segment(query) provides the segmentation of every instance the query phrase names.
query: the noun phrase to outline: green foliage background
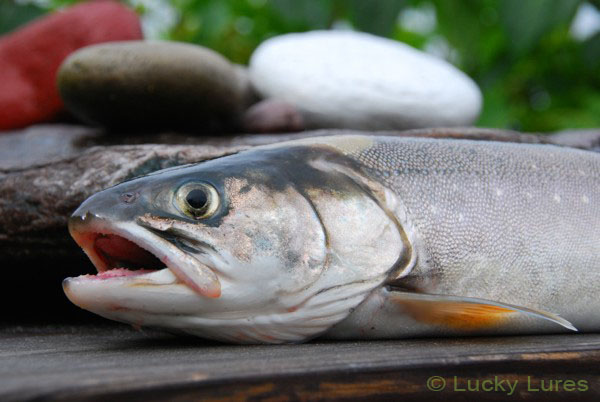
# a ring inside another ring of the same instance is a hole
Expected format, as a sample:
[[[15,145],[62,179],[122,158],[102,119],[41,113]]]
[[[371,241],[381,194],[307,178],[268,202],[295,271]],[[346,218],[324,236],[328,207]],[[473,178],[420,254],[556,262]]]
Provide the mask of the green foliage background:
[[[600,127],[600,33],[581,41],[572,37],[568,29],[582,0],[173,0],[169,2],[178,12],[177,22],[161,35],[165,39],[196,43],[215,49],[237,63],[246,63],[256,46],[267,38],[284,33],[330,28],[340,25],[398,40],[423,49],[437,41],[446,44],[449,59],[478,83],[484,94],[484,108],[477,125],[540,132],[574,128]],[[0,32],[6,32],[43,13],[78,1],[74,0],[50,0],[18,5],[14,0],[0,0]],[[435,24],[427,31],[416,32],[400,24],[402,14],[414,9],[433,10]],[[138,1],[128,0],[142,16],[149,11]],[[587,1],[600,9],[600,0]]]

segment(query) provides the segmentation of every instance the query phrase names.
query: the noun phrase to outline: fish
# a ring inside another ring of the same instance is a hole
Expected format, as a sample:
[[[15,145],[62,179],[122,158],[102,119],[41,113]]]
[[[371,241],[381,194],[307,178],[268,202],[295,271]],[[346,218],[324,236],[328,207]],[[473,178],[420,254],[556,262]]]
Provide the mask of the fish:
[[[262,146],[204,162],[168,168],[118,184],[89,197],[71,216],[68,230],[99,272],[65,279],[62,287],[73,304],[107,318],[139,327],[146,326],[232,343],[298,343],[321,337],[336,339],[394,339],[426,337],[592,332],[600,329],[600,153],[550,145],[445,139],[344,135],[301,139]]]

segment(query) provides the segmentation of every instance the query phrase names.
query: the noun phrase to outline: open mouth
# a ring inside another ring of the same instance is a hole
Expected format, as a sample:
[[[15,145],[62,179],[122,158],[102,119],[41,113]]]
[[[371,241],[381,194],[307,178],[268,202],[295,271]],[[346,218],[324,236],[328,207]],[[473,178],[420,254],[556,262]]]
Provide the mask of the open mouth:
[[[98,275],[91,275],[100,279],[104,279],[138,275],[148,273],[167,268],[155,255],[137,245],[137,244],[119,235],[113,234],[92,233],[87,235],[91,237],[91,243],[94,252],[102,263],[101,265],[97,265]]]
[[[199,295],[211,298],[219,297],[221,292],[221,286],[218,278],[212,269],[164,239],[133,222],[114,222],[96,217],[92,214],[88,213],[84,215],[73,215],[69,221],[69,231],[74,239],[87,255],[98,271],[98,275],[85,275],[79,278],[85,279],[107,279],[129,277],[135,277],[165,269],[169,269],[177,279]]]

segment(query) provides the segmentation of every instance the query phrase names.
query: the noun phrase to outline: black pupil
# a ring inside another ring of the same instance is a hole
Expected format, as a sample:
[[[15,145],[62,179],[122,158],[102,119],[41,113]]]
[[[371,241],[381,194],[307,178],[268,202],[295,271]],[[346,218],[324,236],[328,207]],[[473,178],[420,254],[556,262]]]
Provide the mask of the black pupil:
[[[197,209],[201,209],[205,207],[208,202],[208,198],[207,194],[204,190],[198,189],[194,189],[189,192],[186,197],[186,200],[190,207]]]

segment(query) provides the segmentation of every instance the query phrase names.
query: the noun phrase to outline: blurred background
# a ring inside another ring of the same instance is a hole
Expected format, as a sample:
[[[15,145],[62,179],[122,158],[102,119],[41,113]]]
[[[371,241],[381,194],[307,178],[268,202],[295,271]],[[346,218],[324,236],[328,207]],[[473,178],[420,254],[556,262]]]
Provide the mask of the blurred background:
[[[484,108],[476,125],[534,132],[554,131],[563,129],[600,127],[600,0],[375,0],[128,0],[124,2],[140,13],[146,38],[174,40],[200,44],[216,50],[235,62],[245,64],[256,47],[265,39],[284,33],[323,29],[353,29],[395,39],[448,60],[472,77],[479,85],[484,95]],[[79,2],[75,0],[0,0],[0,34],[6,33],[42,14]]]

